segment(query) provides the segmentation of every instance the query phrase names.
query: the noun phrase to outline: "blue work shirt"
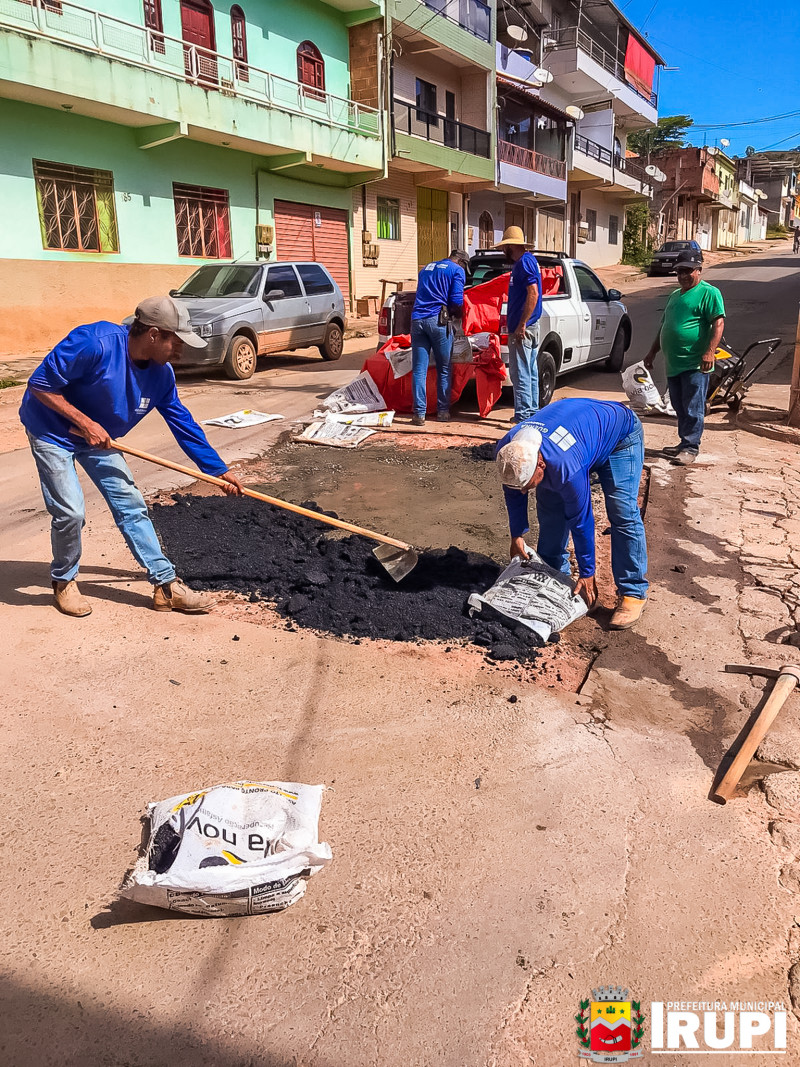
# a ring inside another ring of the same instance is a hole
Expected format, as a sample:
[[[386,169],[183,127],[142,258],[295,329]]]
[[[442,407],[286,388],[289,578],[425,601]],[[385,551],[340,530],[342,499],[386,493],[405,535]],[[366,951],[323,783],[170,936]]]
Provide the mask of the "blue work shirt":
[[[412,313],[412,320],[419,320],[438,315],[442,307],[452,306],[463,306],[464,283],[466,279],[464,269],[449,258],[440,261],[429,263],[419,272],[415,302]]]
[[[578,398],[552,402],[532,417],[513,427],[498,443],[495,454],[512,440],[523,426],[534,426],[542,434],[541,455],[546,464],[543,480],[536,489],[537,502],[547,503],[546,498],[550,494],[558,498],[571,534],[581,577],[591,577],[595,572],[595,529],[590,488],[590,472],[604,463],[620,444],[636,427],[638,420],[633,412],[619,403]],[[503,486],[512,538],[524,535],[528,530],[528,495],[517,489]]]
[[[38,400],[33,390],[60,394],[77,409],[103,427],[112,438],[123,437],[153,408],[160,412],[181,448],[205,474],[219,475],[227,471],[227,466],[208,442],[204,432],[178,398],[173,367],[151,361],[144,367],[137,367],[128,356],[128,328],[107,322],[98,322],[76,328],[49,353],[31,376],[20,409],[20,418],[29,433],[72,452],[88,447],[83,437],[69,432],[73,424]]]
[[[531,325],[540,319],[542,312],[542,281],[540,269],[537,261],[533,254],[526,251],[513,267],[509,282],[507,306],[507,320],[508,332],[512,333],[518,328],[527,298],[528,286],[536,283],[538,293],[536,307],[525,325]]]

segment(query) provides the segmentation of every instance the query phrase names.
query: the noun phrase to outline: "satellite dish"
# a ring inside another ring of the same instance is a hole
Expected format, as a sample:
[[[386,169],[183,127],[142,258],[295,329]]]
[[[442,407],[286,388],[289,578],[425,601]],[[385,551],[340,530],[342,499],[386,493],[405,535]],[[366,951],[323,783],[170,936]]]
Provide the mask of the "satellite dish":
[[[766,198],[766,195],[764,191],[760,189],[754,189],[754,195],[759,199]]]
[[[541,67],[533,71],[533,78],[537,81],[543,84],[549,84],[553,79],[553,73],[546,69]]]
[[[585,112],[579,107],[575,105],[568,105],[565,109],[566,114],[572,118],[579,121],[584,118]]]
[[[715,146],[711,146],[707,148],[707,154],[710,156],[714,156],[717,154],[718,150]]]
[[[505,28],[504,32],[505,36],[518,43],[524,42],[528,37],[528,31],[522,24],[514,23],[508,23]]]
[[[724,147],[729,147],[730,145],[730,140],[726,139],[727,138],[722,138],[720,141],[720,145]]]
[[[658,168],[653,163],[645,167],[645,171],[648,175],[652,176],[656,176],[658,172]]]
[[[655,176],[655,180],[659,182],[665,182],[667,177],[665,173],[659,169]]]

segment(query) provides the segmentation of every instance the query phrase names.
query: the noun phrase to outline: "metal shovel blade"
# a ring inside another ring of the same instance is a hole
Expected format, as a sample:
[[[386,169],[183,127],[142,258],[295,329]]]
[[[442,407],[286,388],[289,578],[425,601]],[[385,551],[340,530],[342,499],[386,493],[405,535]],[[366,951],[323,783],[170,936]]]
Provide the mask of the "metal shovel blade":
[[[417,552],[411,548],[403,549],[391,545],[381,544],[372,551],[374,556],[395,582],[399,582],[417,566],[418,558]]]

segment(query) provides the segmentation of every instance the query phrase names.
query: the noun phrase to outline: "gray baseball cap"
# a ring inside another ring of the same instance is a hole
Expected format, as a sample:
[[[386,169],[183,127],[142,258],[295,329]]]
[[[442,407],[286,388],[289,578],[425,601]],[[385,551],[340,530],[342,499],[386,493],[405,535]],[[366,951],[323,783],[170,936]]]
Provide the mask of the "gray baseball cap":
[[[207,347],[207,342],[192,331],[190,318],[187,310],[169,296],[147,298],[138,305],[135,312],[135,318],[145,325],[155,327],[164,331],[173,333],[180,338],[183,342],[191,347],[200,348]]]

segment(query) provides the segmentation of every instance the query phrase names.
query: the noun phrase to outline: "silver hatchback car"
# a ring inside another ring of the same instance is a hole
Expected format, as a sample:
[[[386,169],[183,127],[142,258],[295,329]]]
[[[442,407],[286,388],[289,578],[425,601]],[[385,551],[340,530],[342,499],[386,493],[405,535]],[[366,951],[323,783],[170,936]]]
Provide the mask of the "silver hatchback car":
[[[317,346],[324,360],[338,360],[342,354],[346,318],[343,294],[325,266],[315,262],[237,262],[202,266],[180,287],[169,294],[187,309],[194,331],[208,342],[205,349],[185,348],[181,358],[181,366],[222,365],[229,378],[243,380],[253,376],[259,355]]]

